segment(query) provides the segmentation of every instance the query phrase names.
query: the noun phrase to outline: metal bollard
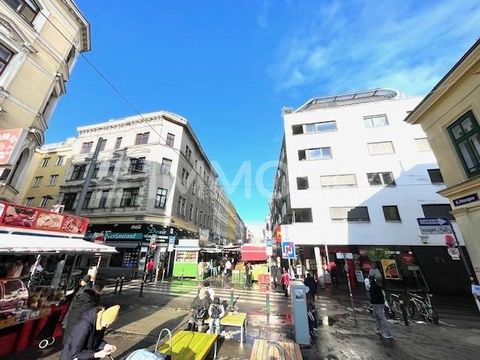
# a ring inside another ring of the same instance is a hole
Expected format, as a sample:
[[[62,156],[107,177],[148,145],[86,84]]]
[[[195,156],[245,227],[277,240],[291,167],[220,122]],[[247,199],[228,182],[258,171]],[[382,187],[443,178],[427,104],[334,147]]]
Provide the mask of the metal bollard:
[[[144,284],[146,279],[146,274],[144,274],[143,278],[142,276],[142,280],[141,284],[139,297],[142,297],[143,295]]]
[[[120,286],[118,294],[120,295],[122,292],[124,282],[125,278],[123,275],[120,280]]]
[[[270,312],[270,294],[268,291],[266,294],[266,310],[267,318],[267,322],[269,322]]]
[[[230,295],[230,307],[231,311],[233,311],[234,305],[234,290],[232,287]]]
[[[117,294],[117,290],[119,285],[120,279],[118,276],[116,279],[114,291],[114,292],[112,293]]]

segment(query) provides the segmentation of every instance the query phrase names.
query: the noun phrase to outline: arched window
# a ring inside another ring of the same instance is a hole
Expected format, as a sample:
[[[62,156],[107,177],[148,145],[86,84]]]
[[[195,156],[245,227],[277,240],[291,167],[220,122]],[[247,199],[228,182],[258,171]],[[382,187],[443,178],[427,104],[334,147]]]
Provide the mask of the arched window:
[[[16,163],[13,169],[12,173],[8,182],[8,184],[14,188],[16,188],[18,184],[18,182],[29,160],[29,157],[30,153],[29,149],[24,149],[21,154]]]
[[[37,15],[40,11],[40,8],[37,3],[33,0],[6,0],[4,1],[31,25]]]

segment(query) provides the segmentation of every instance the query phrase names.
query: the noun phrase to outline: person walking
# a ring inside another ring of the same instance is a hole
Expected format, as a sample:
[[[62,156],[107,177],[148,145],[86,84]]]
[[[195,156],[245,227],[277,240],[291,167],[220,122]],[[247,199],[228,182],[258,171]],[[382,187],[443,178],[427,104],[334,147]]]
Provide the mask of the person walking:
[[[91,360],[100,358],[104,358],[116,351],[116,346],[108,344],[104,341],[104,336],[106,329],[110,327],[113,322],[117,319],[120,307],[118,304],[107,309],[101,307],[97,308],[93,308],[86,312],[83,317],[75,326],[68,337],[61,355],[60,360],[69,360],[76,359]]]
[[[394,340],[391,332],[390,325],[387,320],[385,316],[385,299],[381,285],[377,281],[373,275],[369,276],[370,286],[370,301],[372,305],[373,309],[373,314],[376,321],[376,333],[388,340]]]
[[[252,285],[252,267],[251,263],[248,262],[246,265],[245,269],[246,277],[246,286],[251,287]]]
[[[372,262],[372,266],[369,271],[369,277],[373,276],[377,282],[382,288],[383,286],[383,277],[376,262]]]
[[[155,266],[155,262],[153,258],[154,257],[151,257],[147,264],[147,269],[148,275],[150,279],[150,283],[151,281],[152,283],[154,274]]]
[[[228,258],[225,264],[225,271],[227,278],[231,278],[232,272],[232,263]]]
[[[291,281],[290,277],[287,271],[283,267],[282,271],[281,280],[281,284],[286,298],[287,296],[288,298],[289,289]]]
[[[274,289],[278,288],[277,287],[278,279],[278,267],[275,265],[277,264],[272,264],[270,268],[270,271],[272,279]]]
[[[64,329],[63,340],[64,346],[68,338],[73,329],[77,323],[79,323],[85,313],[91,309],[95,308],[99,305],[100,299],[100,293],[103,287],[97,283],[98,284],[94,284],[90,287],[85,286],[78,291],[75,295],[72,300],[68,311],[63,321],[62,325]]]
[[[311,295],[313,299],[314,302],[315,298],[317,291],[317,284],[315,280],[310,274],[311,273],[307,273],[303,284],[309,288],[309,292]]]

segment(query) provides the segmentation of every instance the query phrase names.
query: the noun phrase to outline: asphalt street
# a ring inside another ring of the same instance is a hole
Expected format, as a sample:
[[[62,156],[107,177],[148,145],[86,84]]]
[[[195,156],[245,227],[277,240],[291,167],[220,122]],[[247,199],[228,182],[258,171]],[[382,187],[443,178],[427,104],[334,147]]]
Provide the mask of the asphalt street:
[[[429,325],[419,320],[406,326],[399,320],[391,320],[395,341],[385,341],[375,334],[373,318],[367,310],[365,300],[355,299],[355,317],[347,295],[322,290],[316,300],[319,314],[322,323],[310,347],[301,349],[305,360],[327,359],[457,359],[478,359],[480,352],[480,317],[473,308],[449,306],[437,309],[441,320],[440,325]],[[161,329],[166,328],[173,330],[184,328],[188,319],[190,305],[196,293],[198,283],[194,281],[147,283],[141,298],[139,285],[135,283],[127,284],[120,295],[114,294],[111,288],[107,289],[102,299],[104,305],[121,304],[121,315],[106,339],[118,348],[114,359],[123,359],[134,350],[141,348],[153,348]],[[245,344],[240,344],[240,332],[232,328],[225,328],[220,343],[217,359],[222,360],[250,359],[251,350],[255,339],[271,339],[276,340],[293,339],[292,320],[290,302],[281,292],[255,286],[251,289],[239,288],[231,290],[220,282],[214,283],[215,294],[228,302],[233,300],[236,310],[248,313],[248,331]],[[33,349],[4,359],[8,360],[58,359],[61,348],[53,347],[43,351]],[[266,309],[266,295],[269,291],[271,309],[268,315]]]

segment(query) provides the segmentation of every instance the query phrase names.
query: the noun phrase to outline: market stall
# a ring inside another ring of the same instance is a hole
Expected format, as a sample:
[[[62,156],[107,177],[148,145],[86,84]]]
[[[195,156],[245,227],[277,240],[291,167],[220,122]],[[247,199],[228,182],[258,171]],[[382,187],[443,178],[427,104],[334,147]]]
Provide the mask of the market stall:
[[[267,257],[268,258],[265,245],[249,244],[245,244],[241,246],[241,259],[244,264],[248,262],[252,264],[252,280],[261,283],[270,283],[270,278],[269,269],[267,261]]]
[[[198,273],[203,270],[199,269],[199,253],[200,249],[199,244],[199,240],[195,239],[181,239],[175,247],[175,254],[173,270],[173,276],[176,277],[182,278],[186,277],[191,278],[197,278]]]
[[[71,292],[79,280],[72,277],[76,262],[83,256],[94,256],[98,264],[102,256],[116,252],[114,248],[83,240],[83,234],[88,224],[88,219],[65,214],[51,213],[42,209],[31,208],[13,204],[0,202],[0,357],[20,351],[43,340],[42,347],[50,344],[62,333],[60,324],[68,309],[66,298],[69,287]]]

